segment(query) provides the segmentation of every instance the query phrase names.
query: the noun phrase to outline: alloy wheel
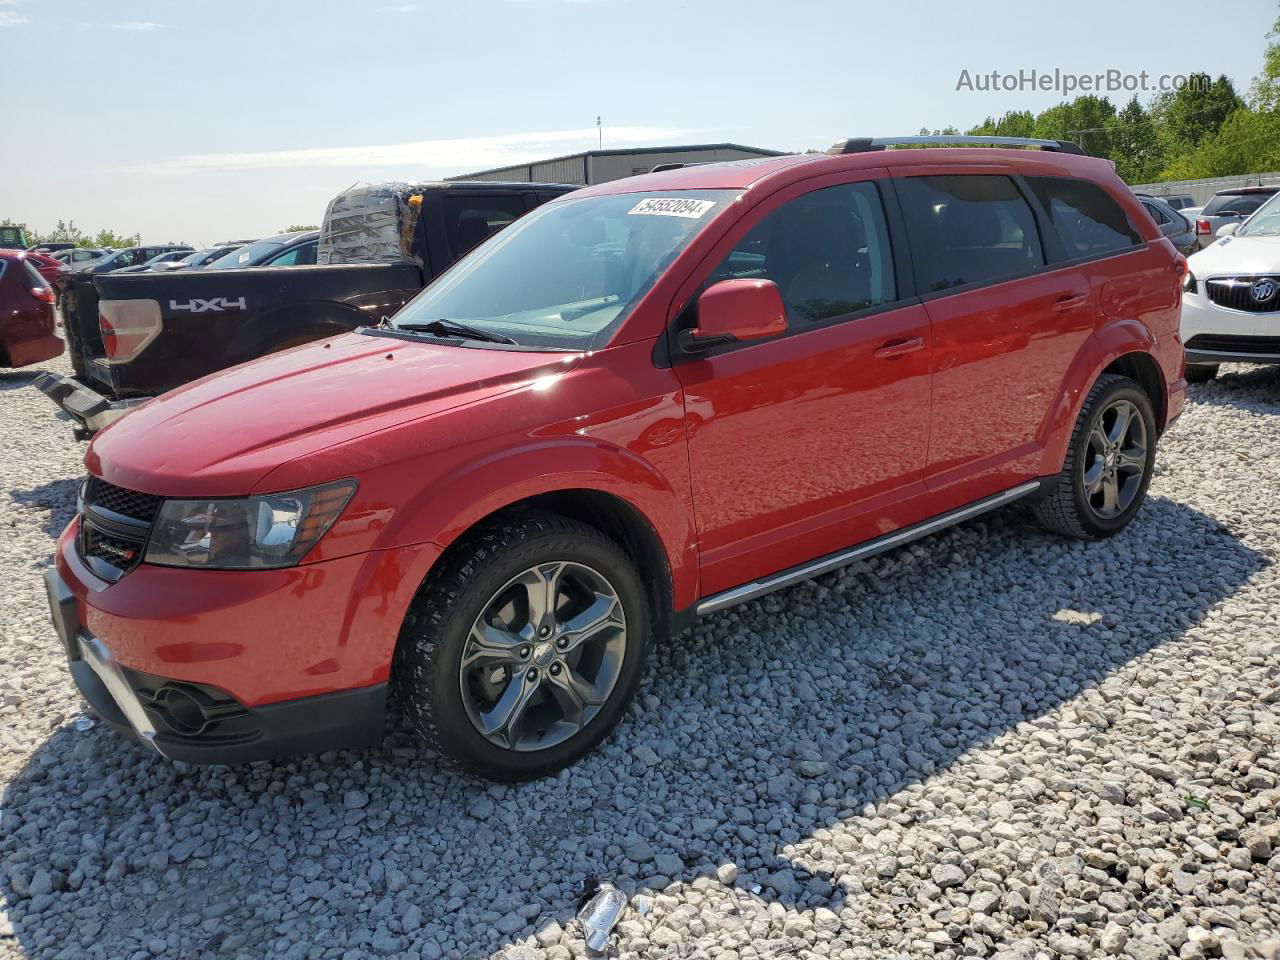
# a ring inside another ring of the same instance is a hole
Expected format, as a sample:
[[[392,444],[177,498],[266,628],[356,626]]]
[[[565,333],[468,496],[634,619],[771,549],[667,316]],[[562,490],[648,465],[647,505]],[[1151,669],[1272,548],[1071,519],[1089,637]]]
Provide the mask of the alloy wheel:
[[[518,751],[544,750],[565,741],[587,726],[608,700],[621,672],[627,641],[625,614],[616,589],[596,570],[575,562],[548,562],[526,569],[498,590],[485,605],[468,634],[458,671],[462,697],[470,722],[483,737],[503,749]]]
[[[1148,441],[1146,424],[1138,408],[1129,400],[1117,399],[1103,409],[1089,433],[1083,464],[1083,488],[1090,508],[1100,519],[1113,519],[1124,513],[1133,503],[1141,491],[1147,464]]]

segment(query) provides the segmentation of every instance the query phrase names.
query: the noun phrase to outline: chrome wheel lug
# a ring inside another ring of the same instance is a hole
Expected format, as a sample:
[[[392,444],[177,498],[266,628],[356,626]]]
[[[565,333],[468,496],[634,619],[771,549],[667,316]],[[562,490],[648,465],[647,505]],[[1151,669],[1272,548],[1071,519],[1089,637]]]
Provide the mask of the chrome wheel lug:
[[[539,631],[539,636],[544,638],[550,635],[552,629],[548,626],[543,626]]]
[[[538,676],[538,670],[530,668],[527,673],[527,678],[528,682],[533,682],[537,680]]]
[[[530,656],[532,651],[529,646],[522,646],[519,651],[519,655],[521,659],[528,659]]]
[[[568,637],[563,636],[558,638],[556,642],[556,646],[560,649],[565,649],[568,645],[569,641]]]
[[[562,668],[559,663],[554,663],[550,668],[550,673],[554,676],[559,676],[561,672]]]

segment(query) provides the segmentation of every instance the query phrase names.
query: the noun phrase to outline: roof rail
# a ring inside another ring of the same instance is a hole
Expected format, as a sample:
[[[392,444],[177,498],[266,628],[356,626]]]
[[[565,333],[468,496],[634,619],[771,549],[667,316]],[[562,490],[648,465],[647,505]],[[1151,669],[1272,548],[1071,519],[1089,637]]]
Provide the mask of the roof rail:
[[[707,165],[713,161],[695,161],[693,162],[666,162],[655,165],[650,169],[649,173],[655,173],[701,165]]]
[[[993,146],[1037,147],[1043,150],[1070,154],[1085,155],[1081,147],[1074,142],[1062,140],[993,136],[960,135],[921,135],[909,136],[870,138],[852,138],[839,141],[826,151],[830,156],[883,150],[891,146],[959,146],[970,145]]]

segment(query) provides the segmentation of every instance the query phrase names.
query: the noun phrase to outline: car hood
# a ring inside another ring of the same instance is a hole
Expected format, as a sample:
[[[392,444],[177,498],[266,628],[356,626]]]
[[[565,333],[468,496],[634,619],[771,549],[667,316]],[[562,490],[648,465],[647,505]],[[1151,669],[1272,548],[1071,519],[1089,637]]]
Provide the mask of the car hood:
[[[1220,239],[1188,258],[1188,267],[1196,277],[1202,279],[1208,276],[1223,274],[1280,273],[1280,237],[1233,237]]]
[[[299,457],[391,427],[524,387],[544,376],[562,373],[582,358],[580,354],[460,347],[424,341],[350,334],[281,352],[198,380],[139,407],[97,435],[87,451],[86,464],[90,472],[117,486],[165,496],[234,496],[257,492],[256,485],[275,468]]]

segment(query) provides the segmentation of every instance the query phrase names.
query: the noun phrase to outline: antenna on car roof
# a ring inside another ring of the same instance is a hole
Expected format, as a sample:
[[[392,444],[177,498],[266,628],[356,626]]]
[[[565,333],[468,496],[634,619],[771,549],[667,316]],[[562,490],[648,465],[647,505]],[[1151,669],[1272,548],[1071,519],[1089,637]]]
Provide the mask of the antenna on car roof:
[[[1083,149],[1077,144],[1071,141],[1048,139],[972,135],[920,135],[911,136],[868,138],[851,138],[839,141],[826,151],[830,155],[840,155],[884,150],[892,146],[960,146],[973,145],[990,146],[1035,147],[1048,151],[1079,155],[1085,155]]]

